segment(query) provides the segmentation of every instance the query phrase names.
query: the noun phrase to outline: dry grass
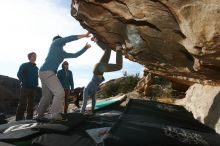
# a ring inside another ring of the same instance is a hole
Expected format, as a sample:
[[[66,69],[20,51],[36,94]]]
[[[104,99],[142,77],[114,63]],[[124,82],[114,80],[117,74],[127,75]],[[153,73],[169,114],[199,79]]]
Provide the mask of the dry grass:
[[[175,102],[175,99],[170,97],[158,97],[157,99],[156,97],[157,101],[165,103],[172,104]]]

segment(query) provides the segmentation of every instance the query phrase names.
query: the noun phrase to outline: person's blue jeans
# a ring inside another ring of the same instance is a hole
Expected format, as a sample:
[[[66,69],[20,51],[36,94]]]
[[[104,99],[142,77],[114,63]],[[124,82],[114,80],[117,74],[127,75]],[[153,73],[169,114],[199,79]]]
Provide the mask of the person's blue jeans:
[[[81,113],[84,113],[86,110],[87,102],[87,98],[90,97],[92,101],[91,111],[94,112],[95,108],[96,101],[95,94],[93,93],[89,93],[89,88],[85,88],[83,94],[83,101],[81,111]]]

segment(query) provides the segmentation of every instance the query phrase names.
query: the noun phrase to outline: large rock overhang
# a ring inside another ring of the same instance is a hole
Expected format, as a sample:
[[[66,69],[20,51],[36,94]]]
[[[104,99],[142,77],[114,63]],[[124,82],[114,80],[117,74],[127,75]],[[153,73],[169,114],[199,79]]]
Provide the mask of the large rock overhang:
[[[81,26],[95,35],[100,40],[104,42],[115,51],[115,44],[119,42],[125,44],[126,48],[123,55],[130,60],[143,65],[148,68],[151,72],[169,79],[173,81],[188,85],[195,83],[218,85],[220,84],[220,8],[219,0],[177,0],[173,1],[163,0],[73,0],[71,10],[71,15],[80,22]]]

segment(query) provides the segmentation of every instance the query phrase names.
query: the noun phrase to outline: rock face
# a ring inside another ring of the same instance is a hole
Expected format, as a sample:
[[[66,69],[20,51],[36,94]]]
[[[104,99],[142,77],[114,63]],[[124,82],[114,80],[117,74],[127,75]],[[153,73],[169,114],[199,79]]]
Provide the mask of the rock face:
[[[20,81],[16,79],[12,78],[11,78],[7,76],[0,75],[0,112],[6,113],[6,115],[12,115],[16,113],[17,103],[18,105],[18,99],[20,92]],[[41,88],[38,88],[37,91],[37,93],[35,101],[37,103],[39,100],[41,96]]]
[[[180,105],[184,105],[186,108],[187,109],[192,112],[195,118],[199,120],[203,123],[214,129],[216,129],[216,132],[220,134],[220,87],[215,87],[208,85],[202,86],[204,85],[198,84],[194,84],[194,85],[190,87],[186,93],[186,98],[176,101],[176,103]]]
[[[84,28],[96,35],[96,37],[114,50],[115,48],[115,43],[120,43],[125,45],[124,52],[123,52],[126,58],[144,65],[153,73],[165,77],[178,83],[178,82],[187,85],[191,85],[195,83],[218,85],[220,84],[220,22],[220,4],[219,0],[73,0],[71,12],[71,15],[77,19]]]
[[[11,78],[7,76],[4,76],[0,75],[0,111],[7,114],[15,114],[16,109],[18,101],[19,93],[20,84],[19,80]]]

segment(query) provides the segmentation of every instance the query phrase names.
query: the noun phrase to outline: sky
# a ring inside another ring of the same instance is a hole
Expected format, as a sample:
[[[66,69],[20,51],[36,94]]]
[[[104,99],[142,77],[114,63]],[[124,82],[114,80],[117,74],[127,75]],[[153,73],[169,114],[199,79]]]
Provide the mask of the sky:
[[[0,16],[1,20],[0,27],[0,67],[1,65],[0,74],[14,78],[17,78],[17,72],[21,64],[28,61],[27,54],[31,52],[36,52],[37,56],[36,64],[40,68],[46,57],[53,37],[58,34],[62,36],[77,35],[82,34],[87,32],[87,30],[83,29],[78,22],[71,16],[70,12],[71,0],[4,0],[0,0]],[[73,53],[79,51],[87,42],[93,46],[78,58],[64,59],[69,62],[69,68],[73,73],[75,87],[86,86],[93,76],[92,71],[94,66],[102,56],[103,52],[95,43],[91,42],[87,37],[67,44],[64,48],[65,51]],[[143,74],[143,66],[125,59],[122,70],[114,72],[106,73],[104,74],[106,81],[123,76],[125,71],[129,74]],[[115,53],[113,50],[110,63],[115,63]],[[60,65],[59,69],[61,69]]]

